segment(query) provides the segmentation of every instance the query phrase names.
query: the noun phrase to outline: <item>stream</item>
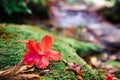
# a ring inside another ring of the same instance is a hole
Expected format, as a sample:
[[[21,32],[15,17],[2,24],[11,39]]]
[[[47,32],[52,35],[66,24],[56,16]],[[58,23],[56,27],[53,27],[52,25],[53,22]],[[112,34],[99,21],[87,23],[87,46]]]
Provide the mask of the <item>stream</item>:
[[[116,25],[114,25],[111,23],[105,20],[104,19],[103,17],[94,12],[89,11],[85,10],[75,9],[70,8],[66,9],[64,6],[60,7],[53,6],[51,9],[52,9],[54,18],[53,17],[54,21],[58,27],[63,28],[71,28],[71,27],[75,28],[79,26],[83,26],[88,29],[92,31],[95,36],[93,37],[98,37],[99,39],[100,40],[101,40],[106,43],[111,43],[109,44],[113,43],[118,46],[118,43],[120,43],[120,29],[116,28]]]

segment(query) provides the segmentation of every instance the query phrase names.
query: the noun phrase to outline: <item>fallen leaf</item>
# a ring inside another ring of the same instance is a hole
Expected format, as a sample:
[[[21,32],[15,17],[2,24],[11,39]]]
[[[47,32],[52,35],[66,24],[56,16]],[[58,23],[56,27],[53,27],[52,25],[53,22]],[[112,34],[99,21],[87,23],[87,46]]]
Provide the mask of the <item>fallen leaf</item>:
[[[22,62],[21,60],[20,62],[17,62],[19,63],[15,66],[6,70],[4,70],[0,71],[0,76],[4,76],[10,74],[15,74],[16,72],[17,71],[18,71],[21,66]]]
[[[30,79],[31,78],[38,78],[39,79],[44,77],[37,74],[20,74],[16,76],[28,78]]]
[[[85,72],[81,70],[81,66],[76,63],[68,62],[64,59],[61,60],[68,65],[68,69],[70,69],[74,71],[76,74],[77,72],[77,76],[78,80],[83,80],[82,75],[82,74]]]
[[[79,75],[77,76],[78,80],[83,80],[83,78]]]
[[[16,74],[23,72],[26,70],[27,70],[28,67],[25,65],[23,66],[21,66],[16,72]]]

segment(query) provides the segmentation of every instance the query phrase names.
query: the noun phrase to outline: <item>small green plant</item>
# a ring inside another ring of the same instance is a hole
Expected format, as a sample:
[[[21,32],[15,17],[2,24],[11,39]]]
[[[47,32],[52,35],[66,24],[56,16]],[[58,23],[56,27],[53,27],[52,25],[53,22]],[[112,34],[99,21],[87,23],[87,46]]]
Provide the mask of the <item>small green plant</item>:
[[[27,12],[28,8],[26,5],[25,0],[0,0],[0,8],[3,12],[8,14],[9,15],[10,15],[14,12],[23,12],[23,13]]]
[[[49,7],[47,4],[46,6],[47,0],[0,0],[0,15],[1,13],[0,18],[0,22],[7,22],[18,23],[22,21],[23,21],[22,23],[24,23],[24,19],[25,18],[29,17],[29,15],[32,16],[36,16],[40,19],[48,19],[49,17],[48,11]]]

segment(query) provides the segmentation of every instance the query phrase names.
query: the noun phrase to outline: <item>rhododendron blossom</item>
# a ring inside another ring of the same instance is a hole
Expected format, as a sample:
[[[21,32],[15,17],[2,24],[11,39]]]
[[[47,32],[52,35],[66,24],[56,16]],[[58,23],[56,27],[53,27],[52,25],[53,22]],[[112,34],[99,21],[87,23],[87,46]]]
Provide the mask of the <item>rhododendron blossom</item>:
[[[113,78],[111,74],[107,74],[106,77],[106,79],[104,80],[113,80]]]
[[[44,69],[48,67],[49,63],[49,61],[55,61],[60,60],[60,53],[56,51],[52,50],[51,49],[53,42],[53,40],[51,36],[46,35],[46,36],[43,37],[39,45],[37,42],[36,42],[32,40],[30,40],[26,43],[26,47],[27,51],[23,56],[23,61],[25,65],[30,66],[36,65],[37,68],[41,68]]]

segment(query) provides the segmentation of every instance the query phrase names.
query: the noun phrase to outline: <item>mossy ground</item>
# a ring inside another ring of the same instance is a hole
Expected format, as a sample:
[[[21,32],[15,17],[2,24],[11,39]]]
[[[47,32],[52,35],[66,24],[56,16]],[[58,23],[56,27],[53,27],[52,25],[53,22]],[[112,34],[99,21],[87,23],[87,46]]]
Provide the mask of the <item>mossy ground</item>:
[[[1,69],[15,65],[18,61],[20,61],[22,56],[26,50],[25,47],[25,43],[19,42],[15,42],[18,40],[24,40],[33,39],[37,41],[38,42],[40,42],[41,38],[45,35],[49,35],[53,36],[54,40],[54,43],[52,49],[59,51],[61,54],[63,59],[67,60],[69,62],[74,62],[79,64],[84,67],[81,69],[85,71],[83,75],[82,76],[84,80],[103,80],[103,77],[98,73],[97,73],[88,66],[87,65],[84,60],[79,57],[76,53],[79,49],[79,53],[84,53],[90,49],[96,49],[96,47],[95,46],[88,43],[80,42],[73,39],[63,38],[58,37],[55,35],[50,34],[50,33],[40,29],[41,28],[36,28],[35,26],[25,25],[15,25],[11,24],[5,25],[7,24],[1,24],[0,27],[0,69]],[[52,62],[49,66],[48,68],[54,72],[52,73],[47,73],[43,76],[46,76],[42,79],[44,80],[77,80],[77,76],[74,72],[70,70],[66,70],[67,65],[62,61],[61,60],[57,62]],[[82,51],[83,50],[85,51]]]

